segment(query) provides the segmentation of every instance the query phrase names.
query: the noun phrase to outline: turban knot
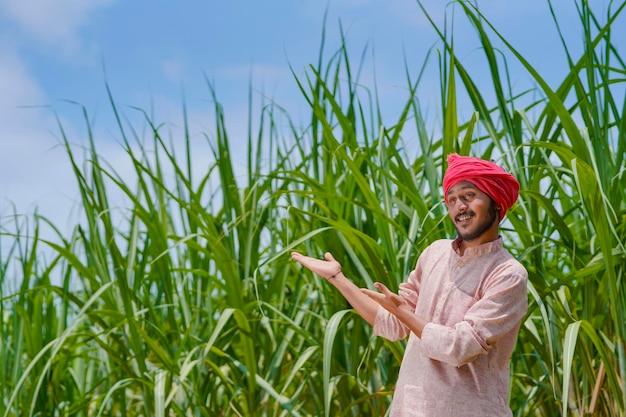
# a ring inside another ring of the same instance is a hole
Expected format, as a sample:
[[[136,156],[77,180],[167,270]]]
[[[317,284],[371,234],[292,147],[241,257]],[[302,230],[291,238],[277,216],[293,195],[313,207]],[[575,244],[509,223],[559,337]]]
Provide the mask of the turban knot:
[[[455,154],[450,154],[447,159],[448,163],[448,168],[445,173],[443,180],[444,197],[447,204],[447,196],[449,189],[461,181],[467,181],[473,184],[481,191],[491,197],[500,208],[500,221],[504,218],[506,212],[517,200],[520,186],[517,180],[510,174],[495,163],[472,157]]]

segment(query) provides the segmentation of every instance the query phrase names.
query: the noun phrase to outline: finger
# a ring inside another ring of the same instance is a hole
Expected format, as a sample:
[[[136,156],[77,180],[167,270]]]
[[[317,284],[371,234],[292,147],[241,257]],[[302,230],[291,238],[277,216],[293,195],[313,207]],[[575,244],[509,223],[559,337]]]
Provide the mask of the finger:
[[[312,261],[315,261],[315,259],[309,257],[298,253],[292,253],[292,259],[300,264],[306,268],[309,269],[313,266]]]
[[[381,297],[383,297],[390,301],[396,306],[401,306],[404,302],[404,300],[399,295],[392,292],[383,284],[377,281],[374,285],[380,292]]]
[[[299,262],[310,261],[308,260],[313,260],[315,259],[297,252],[292,252],[292,254],[291,255],[294,260],[298,260]]]
[[[383,295],[375,291],[370,290],[365,288],[360,288],[361,292],[369,297],[374,300],[378,302],[384,297]]]
[[[330,252],[326,252],[324,255],[325,260],[330,261],[335,261],[335,260],[331,253]]]
[[[375,284],[374,282],[374,286],[377,290],[386,295],[388,295],[392,294],[390,290],[383,284],[379,282],[376,282]]]
[[[291,254],[291,258],[296,261],[301,263],[304,258],[305,258],[304,255],[301,254],[297,252],[292,252]]]

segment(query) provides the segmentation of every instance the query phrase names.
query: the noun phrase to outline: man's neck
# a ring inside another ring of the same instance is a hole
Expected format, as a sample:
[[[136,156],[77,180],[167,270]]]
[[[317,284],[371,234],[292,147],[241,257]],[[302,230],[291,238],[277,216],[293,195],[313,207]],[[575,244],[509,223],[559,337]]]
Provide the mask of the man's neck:
[[[495,235],[486,233],[471,241],[467,241],[460,238],[458,246],[460,256],[464,255],[466,249],[473,248],[480,246],[487,243],[492,242],[496,240],[500,237],[496,230]]]

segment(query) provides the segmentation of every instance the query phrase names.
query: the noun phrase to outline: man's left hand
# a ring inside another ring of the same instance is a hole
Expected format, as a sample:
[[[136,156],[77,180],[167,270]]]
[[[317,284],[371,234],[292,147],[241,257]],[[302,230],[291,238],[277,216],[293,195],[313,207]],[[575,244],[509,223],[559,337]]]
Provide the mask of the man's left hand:
[[[400,296],[392,292],[383,284],[377,281],[374,285],[378,292],[367,289],[361,289],[361,291],[380,304],[384,308],[393,314],[397,316],[400,310],[405,310],[411,313],[411,309],[407,302]]]

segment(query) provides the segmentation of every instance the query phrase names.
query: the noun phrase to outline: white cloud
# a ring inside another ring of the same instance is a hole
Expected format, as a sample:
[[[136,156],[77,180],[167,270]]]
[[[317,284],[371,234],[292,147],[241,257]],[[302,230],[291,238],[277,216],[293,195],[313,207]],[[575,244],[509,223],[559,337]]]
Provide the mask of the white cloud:
[[[2,45],[6,45],[3,38],[0,42],[0,69],[0,106],[9,107],[21,104],[21,105],[32,104],[41,101],[44,95],[30,74],[27,68],[12,48],[3,47]],[[5,107],[4,111],[11,111],[12,117],[3,116],[5,120],[10,126],[19,122],[13,118],[15,116],[14,112]],[[2,131],[6,131],[6,124]]]
[[[96,10],[112,2],[114,0],[32,0],[26,1],[0,0],[0,63],[0,136],[0,216],[11,215],[14,210],[19,214],[30,214],[36,210],[59,226],[65,224],[76,199],[75,180],[71,171],[67,155],[59,142],[57,122],[52,109],[48,107],[50,100],[28,64],[20,49],[29,41],[43,46],[53,54],[69,54],[76,57],[78,52],[84,57],[84,43],[79,32]],[[74,127],[64,119],[63,126],[74,138]]]
[[[4,14],[4,19],[9,21],[15,25],[21,34],[43,45],[52,46],[58,51],[68,54],[74,54],[84,47],[78,34],[79,29],[86,24],[91,14],[98,9],[113,2],[115,0],[29,0],[25,1],[7,0],[0,0],[0,13]]]
[[[0,5],[8,14],[24,31],[41,40],[65,38],[69,36],[73,36],[78,29],[85,24],[88,17],[93,10],[108,4],[113,0],[34,0],[26,1],[0,0]]]
[[[9,208],[13,203],[18,213],[31,213],[43,200],[52,198],[56,204],[45,204],[53,209],[51,215],[59,215],[67,211],[57,196],[51,194],[63,183],[67,184],[67,163],[63,151],[55,148],[58,142],[49,129],[56,125],[51,110],[36,105],[45,103],[45,96],[19,57],[10,50],[0,48],[0,93],[0,124],[2,128],[0,133],[0,196],[2,203],[0,212],[4,215],[11,213],[13,209]],[[56,208],[62,209],[56,213]]]

